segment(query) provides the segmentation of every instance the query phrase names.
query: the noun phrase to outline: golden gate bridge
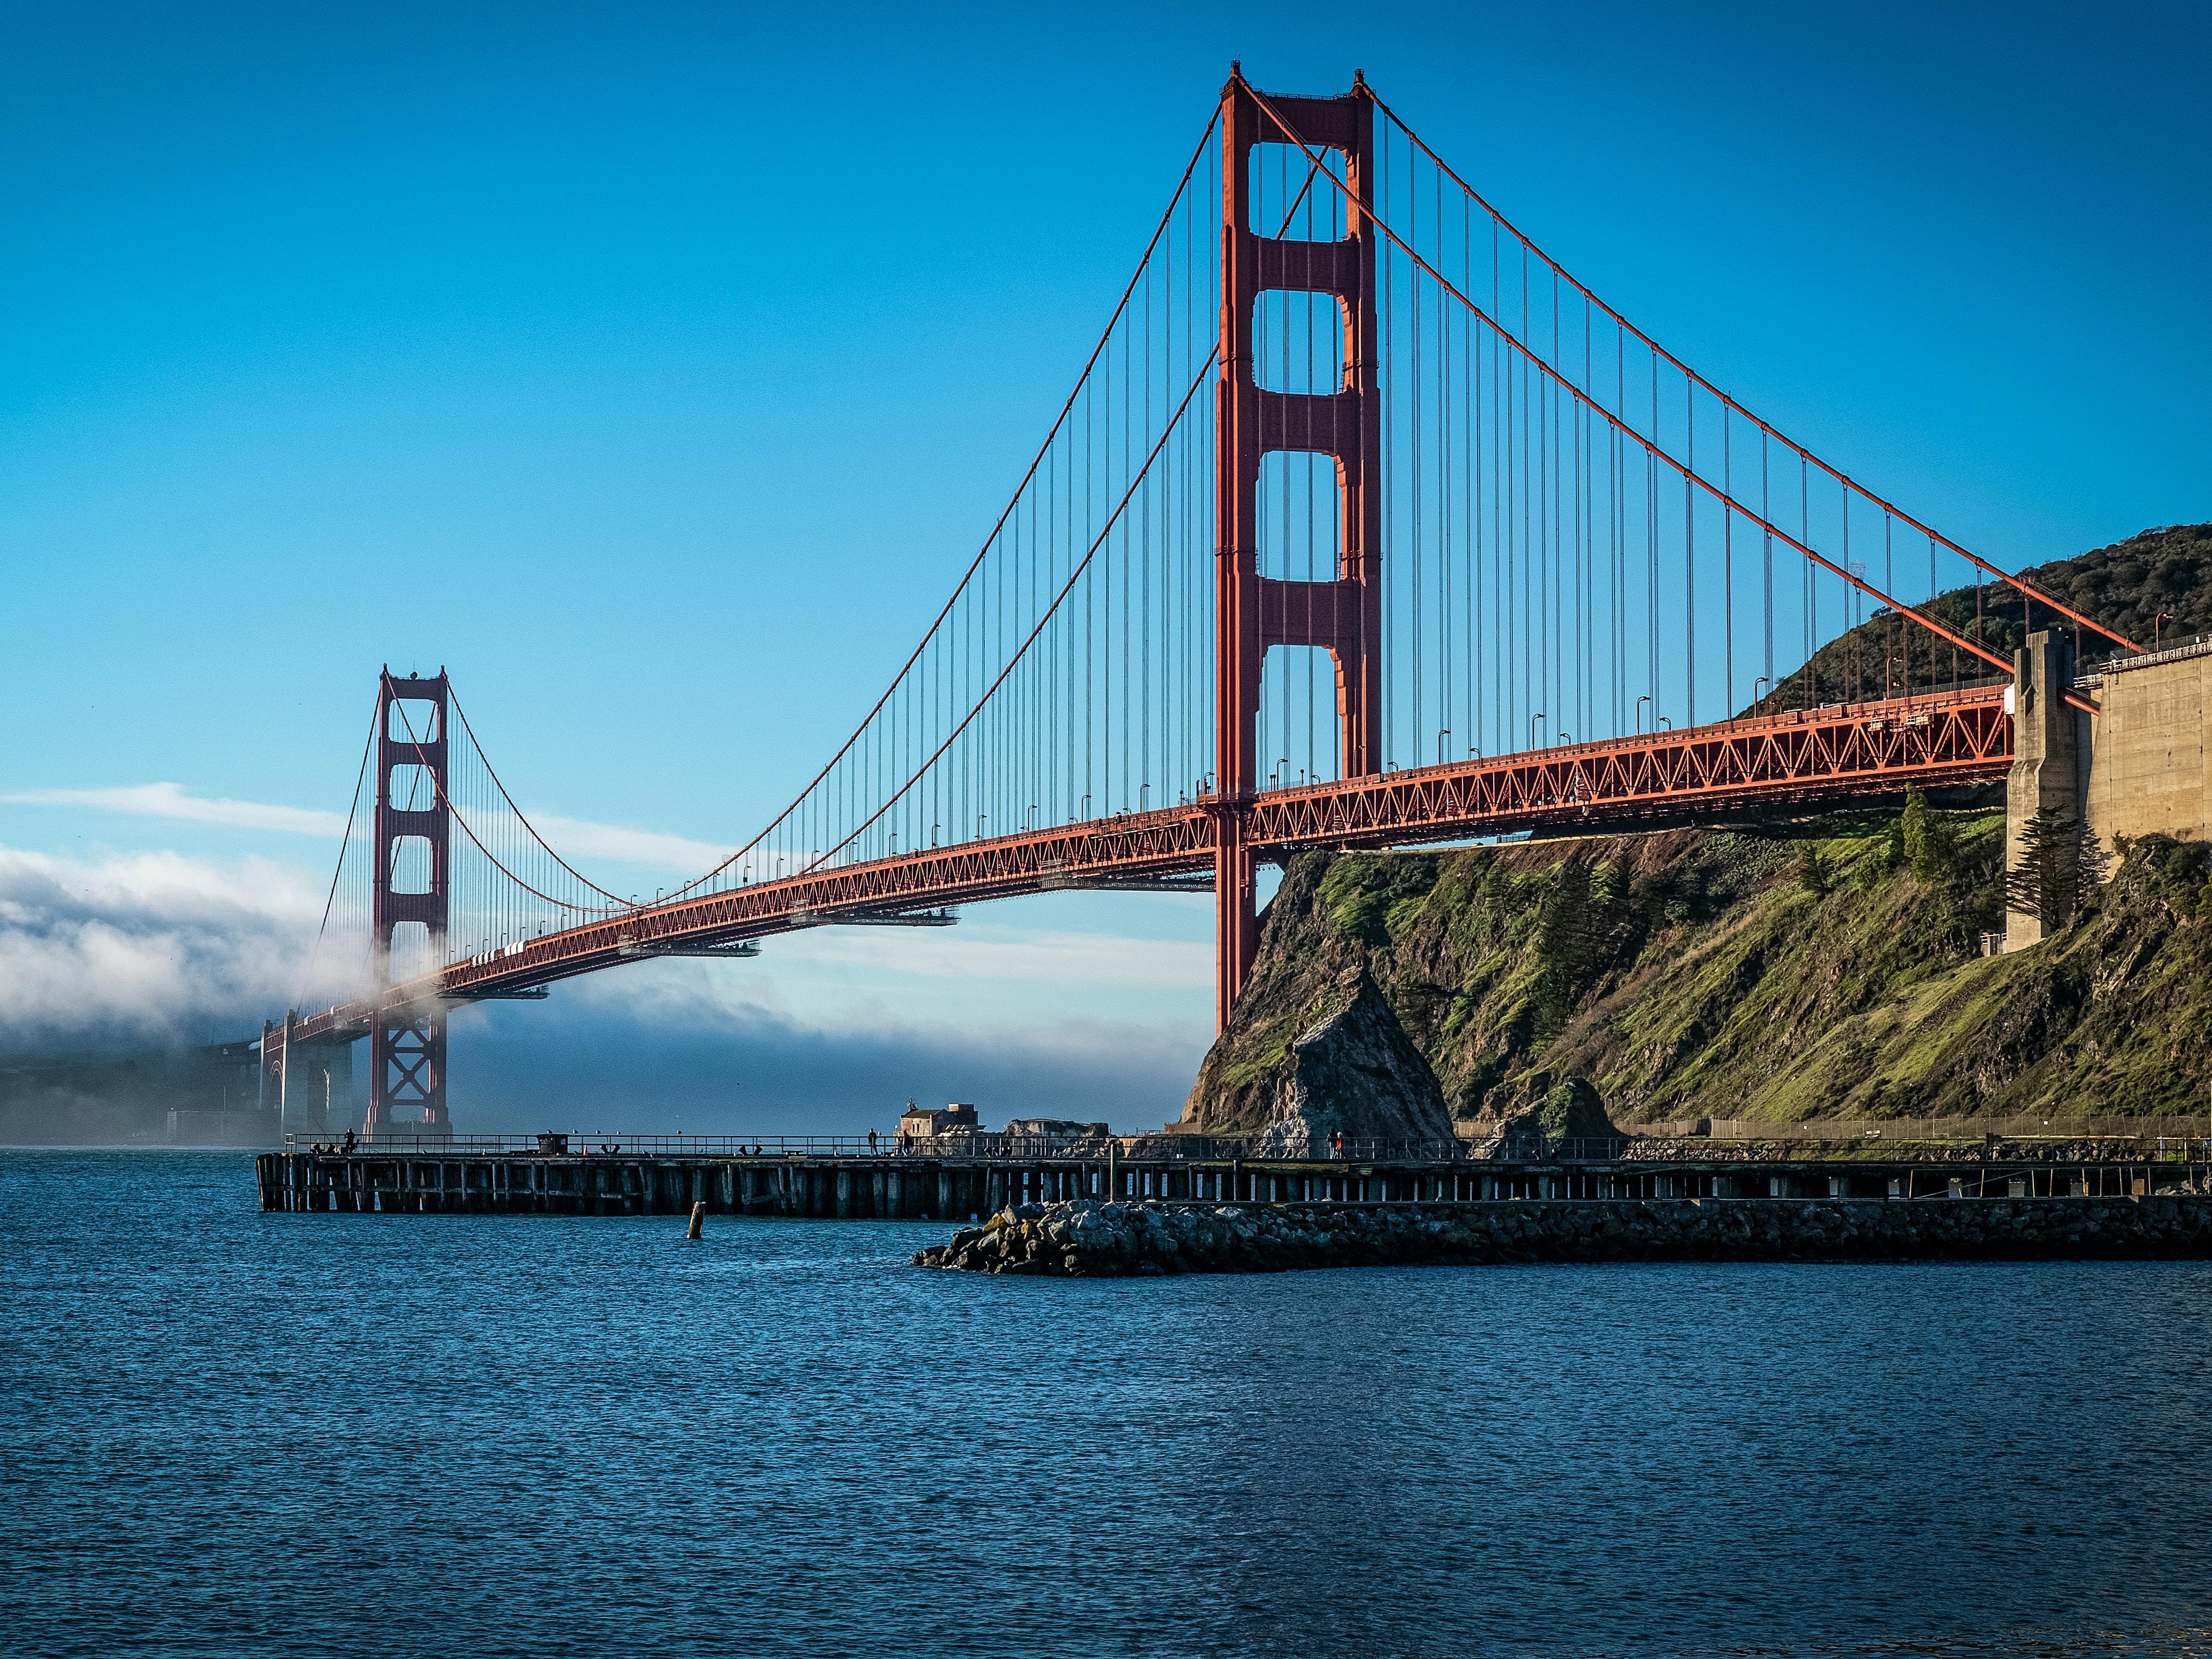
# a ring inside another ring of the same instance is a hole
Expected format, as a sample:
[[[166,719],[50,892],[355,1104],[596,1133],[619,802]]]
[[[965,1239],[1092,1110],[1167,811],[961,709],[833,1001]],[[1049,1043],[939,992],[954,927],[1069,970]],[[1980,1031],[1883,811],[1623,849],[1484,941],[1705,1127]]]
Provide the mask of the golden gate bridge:
[[[1619,831],[1694,816],[1774,814],[2002,779],[2012,757],[2011,659],[1991,645],[2001,613],[2141,647],[2008,574],[1811,453],[1690,368],[1565,270],[1480,197],[1359,76],[1342,96],[1271,95],[1234,72],[1053,424],[945,605],[847,739],[780,813],[709,871],[648,901],[616,894],[582,874],[537,831],[488,760],[448,678],[384,675],[302,1005],[263,1030],[262,1065],[280,1100],[293,1060],[370,1039],[369,1133],[446,1125],[447,1011],[466,1000],[543,995],[551,981],[654,957],[750,955],[757,939],[821,923],[939,921],[950,905],[1076,887],[1211,891],[1216,909],[1216,1022],[1225,1025],[1256,951],[1255,866],[1308,849],[1398,846],[1537,831]]]

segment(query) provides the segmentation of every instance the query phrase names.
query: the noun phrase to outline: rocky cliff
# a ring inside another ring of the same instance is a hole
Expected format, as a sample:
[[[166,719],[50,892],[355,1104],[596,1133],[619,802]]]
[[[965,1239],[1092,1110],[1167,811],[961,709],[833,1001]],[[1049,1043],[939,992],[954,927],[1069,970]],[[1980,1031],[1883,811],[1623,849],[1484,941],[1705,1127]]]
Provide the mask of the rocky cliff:
[[[2000,924],[2002,813],[1939,813],[1921,803],[1907,812],[1820,820],[1767,832],[1692,830],[1420,854],[1310,855],[1293,863],[1263,922],[1259,963],[1231,1025],[1206,1058],[1183,1115],[1189,1127],[1311,1134],[1323,1123],[1393,1139],[1425,1138],[1440,1115],[1494,1122],[1535,1112],[1554,1133],[1604,1133],[1603,1125],[1713,1115],[1788,1122],[1817,1117],[2203,1113],[2212,1070],[2203,1036],[2212,1017],[2212,848],[2154,839],[2134,846],[2069,931],[2033,951],[1982,957],[1978,936]]]

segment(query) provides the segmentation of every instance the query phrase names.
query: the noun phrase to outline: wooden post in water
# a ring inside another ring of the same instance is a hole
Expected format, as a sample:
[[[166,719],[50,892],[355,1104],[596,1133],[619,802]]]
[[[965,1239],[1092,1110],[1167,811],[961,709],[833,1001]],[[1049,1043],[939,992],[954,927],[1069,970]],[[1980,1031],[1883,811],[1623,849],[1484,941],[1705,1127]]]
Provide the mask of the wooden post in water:
[[[694,1201],[691,1206],[686,1239],[696,1241],[702,1238],[706,1206],[704,1200]]]

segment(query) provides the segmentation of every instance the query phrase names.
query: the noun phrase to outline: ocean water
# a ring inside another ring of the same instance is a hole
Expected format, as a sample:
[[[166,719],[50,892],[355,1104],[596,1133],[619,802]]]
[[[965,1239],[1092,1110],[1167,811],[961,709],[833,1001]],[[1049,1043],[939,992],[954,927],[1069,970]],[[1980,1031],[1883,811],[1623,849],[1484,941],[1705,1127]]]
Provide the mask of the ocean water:
[[[259,1215],[246,1154],[0,1152],[0,1651],[24,1655],[1642,1655],[2198,1653],[2212,1646],[2212,1265],[1432,1268],[1092,1283],[990,1278],[908,1267],[941,1225],[715,1220],[690,1245],[679,1219]]]

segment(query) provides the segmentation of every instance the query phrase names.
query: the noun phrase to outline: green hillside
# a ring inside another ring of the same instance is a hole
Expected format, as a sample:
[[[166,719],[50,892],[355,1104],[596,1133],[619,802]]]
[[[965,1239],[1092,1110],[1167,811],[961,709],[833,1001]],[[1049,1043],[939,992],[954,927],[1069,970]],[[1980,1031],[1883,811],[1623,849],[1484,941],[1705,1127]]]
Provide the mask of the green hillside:
[[[2146,646],[2212,633],[2212,523],[2149,529],[2122,542],[2018,573],[2038,591]],[[1897,614],[1884,611],[1816,651],[1809,668],[1802,667],[1746,712],[1760,713],[1936,689],[1987,677],[1996,671]],[[2032,627],[2073,627],[2007,585],[1959,587],[1939,596],[1929,611],[1942,623],[2008,661]],[[2081,640],[2081,660],[2091,665],[2118,647],[2087,632]]]
[[[2133,847],[2066,932],[2032,950],[1984,957],[1980,936],[2002,927],[2002,811],[1935,812],[1923,802],[1908,809],[1748,830],[1698,829],[1422,854],[1310,855],[1293,863],[1265,921],[1259,963],[1231,1026],[1201,1067],[1185,1121],[1213,1129],[1255,1129],[1292,1108],[1313,1119],[1330,1078],[1394,1079],[1368,1092],[1407,1097],[1411,1117],[1378,1099],[1364,1133],[1410,1134],[1435,1097],[1407,1044],[1426,1066],[1452,1117],[1496,1121],[1564,1099],[1601,1108],[1621,1124],[1710,1116],[1769,1121],[2023,1115],[2150,1115],[2205,1111],[2212,1058],[2212,848],[2156,839]],[[2161,529],[2024,573],[2041,590],[2146,643],[2212,634],[2212,524]],[[1895,690],[1949,682],[1949,652],[1896,647],[1909,624],[1885,614],[1829,646],[1768,705],[1849,696],[1879,695],[1886,652]],[[2030,621],[2010,589],[1966,589],[1936,602],[1946,622],[2008,656]]]

